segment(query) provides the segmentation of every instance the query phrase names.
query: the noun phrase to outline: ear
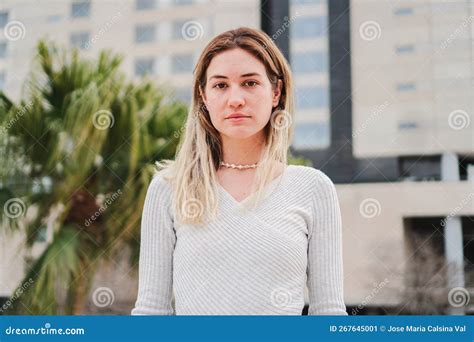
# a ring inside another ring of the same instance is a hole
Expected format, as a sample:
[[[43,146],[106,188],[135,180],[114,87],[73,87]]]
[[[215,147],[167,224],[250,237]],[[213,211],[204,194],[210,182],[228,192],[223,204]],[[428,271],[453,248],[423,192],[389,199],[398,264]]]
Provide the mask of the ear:
[[[281,94],[283,83],[281,79],[278,79],[277,85],[276,86],[272,93],[273,97],[272,98],[272,108],[274,108],[278,105],[281,95]]]

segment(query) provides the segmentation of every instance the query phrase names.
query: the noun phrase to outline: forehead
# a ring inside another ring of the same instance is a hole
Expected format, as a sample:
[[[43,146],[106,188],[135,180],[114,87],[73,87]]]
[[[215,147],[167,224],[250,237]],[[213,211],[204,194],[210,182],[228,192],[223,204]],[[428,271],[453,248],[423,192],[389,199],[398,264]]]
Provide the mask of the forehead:
[[[252,72],[259,72],[262,76],[265,72],[265,66],[260,60],[250,53],[242,49],[232,49],[220,53],[212,59],[207,70],[207,77],[217,74],[229,77],[239,77],[240,75]]]

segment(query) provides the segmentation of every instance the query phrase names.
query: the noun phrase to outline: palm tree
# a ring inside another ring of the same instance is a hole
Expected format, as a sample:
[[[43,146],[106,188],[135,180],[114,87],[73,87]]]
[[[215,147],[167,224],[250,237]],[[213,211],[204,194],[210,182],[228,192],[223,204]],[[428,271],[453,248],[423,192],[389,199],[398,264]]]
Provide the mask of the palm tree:
[[[83,312],[93,277],[101,260],[108,257],[115,257],[127,247],[131,250],[131,265],[137,265],[139,246],[139,224],[146,191],[155,170],[154,161],[164,158],[173,158],[187,111],[185,104],[169,100],[169,94],[145,79],[136,84],[127,81],[119,69],[122,58],[109,52],[101,52],[96,60],[84,60],[76,50],[66,52],[49,43],[42,41],[38,44],[35,65],[22,91],[22,98],[17,104],[0,92],[0,122],[3,126],[1,147],[5,155],[0,184],[0,203],[5,209],[0,215],[10,229],[23,231],[26,237],[26,246],[31,248],[49,224],[53,231],[53,238],[39,258],[34,259],[22,283],[30,280],[32,285],[22,291],[21,296],[13,301],[12,312],[20,313],[53,314],[58,313],[60,300],[57,288],[67,289],[65,311],[68,315]],[[10,207],[20,204],[20,210],[35,208],[33,218],[9,214]],[[104,209],[104,201],[111,204]]]

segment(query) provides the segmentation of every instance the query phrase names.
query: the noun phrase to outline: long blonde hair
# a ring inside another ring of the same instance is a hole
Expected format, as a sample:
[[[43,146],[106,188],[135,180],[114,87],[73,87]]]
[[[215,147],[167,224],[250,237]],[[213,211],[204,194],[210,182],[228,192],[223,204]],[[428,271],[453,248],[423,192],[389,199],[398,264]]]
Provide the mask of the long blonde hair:
[[[172,184],[175,219],[181,223],[199,225],[215,218],[217,214],[218,200],[217,173],[222,157],[222,143],[219,133],[213,125],[200,93],[206,87],[206,72],[211,61],[218,53],[237,48],[247,50],[264,64],[269,79],[273,87],[277,87],[278,80],[282,80],[282,88],[279,102],[272,113],[269,121],[265,128],[265,143],[255,175],[253,186],[254,195],[252,200],[248,202],[252,205],[257,204],[261,198],[266,185],[271,181],[276,170],[277,164],[283,163],[286,168],[287,162],[287,154],[293,133],[293,91],[291,71],[286,60],[278,48],[266,33],[256,29],[241,27],[218,35],[209,42],[201,54],[194,70],[192,102],[185,126],[185,130],[179,145],[175,160],[166,160],[156,163],[158,170],[165,171],[164,177]]]

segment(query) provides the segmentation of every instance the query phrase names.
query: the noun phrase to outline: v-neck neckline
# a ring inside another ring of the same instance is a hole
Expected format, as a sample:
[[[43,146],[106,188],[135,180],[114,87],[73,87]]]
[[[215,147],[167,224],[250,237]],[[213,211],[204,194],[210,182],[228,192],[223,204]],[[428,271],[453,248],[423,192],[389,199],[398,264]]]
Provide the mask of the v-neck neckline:
[[[255,192],[252,193],[245,197],[243,200],[239,201],[232,196],[219,182],[217,182],[217,186],[222,193],[231,200],[234,204],[241,205],[248,201],[251,197],[255,195]],[[286,175],[288,173],[289,169],[293,165],[287,165],[281,174],[267,184],[263,190],[264,191],[266,191],[270,189],[277,183],[278,183],[283,180],[283,179]]]

